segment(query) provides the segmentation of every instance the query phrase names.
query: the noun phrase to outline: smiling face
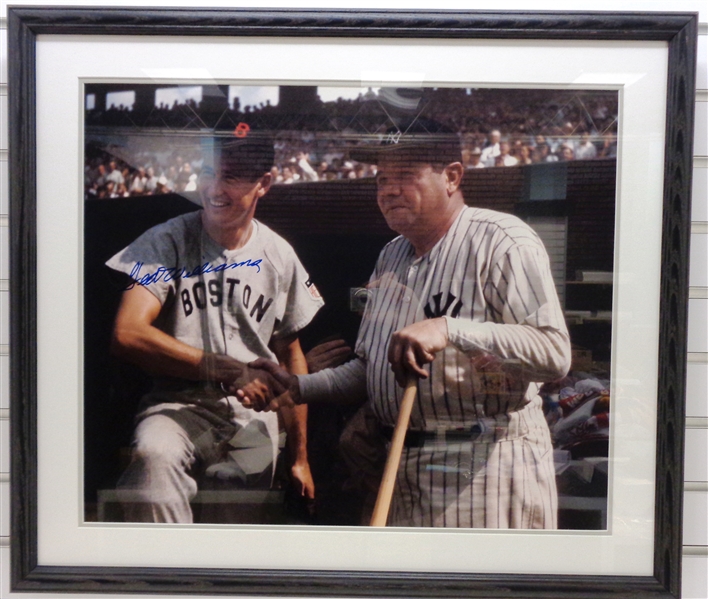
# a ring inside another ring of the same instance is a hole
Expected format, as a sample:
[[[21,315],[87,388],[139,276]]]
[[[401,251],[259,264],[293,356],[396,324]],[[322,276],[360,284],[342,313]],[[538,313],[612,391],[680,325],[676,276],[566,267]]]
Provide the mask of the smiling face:
[[[268,191],[271,181],[271,173],[265,173],[259,178],[246,178],[233,170],[227,161],[221,161],[216,170],[208,166],[204,168],[199,178],[198,189],[203,208],[202,219],[205,229],[210,236],[225,247],[230,248],[237,246],[242,236],[248,232],[259,199]]]
[[[379,162],[377,174],[377,202],[389,227],[409,240],[414,246],[419,254],[425,253],[431,240],[437,241],[447,229],[463,204],[462,197],[458,189],[462,174],[462,165],[458,162],[443,167],[417,162],[410,163],[400,160],[390,158]]]

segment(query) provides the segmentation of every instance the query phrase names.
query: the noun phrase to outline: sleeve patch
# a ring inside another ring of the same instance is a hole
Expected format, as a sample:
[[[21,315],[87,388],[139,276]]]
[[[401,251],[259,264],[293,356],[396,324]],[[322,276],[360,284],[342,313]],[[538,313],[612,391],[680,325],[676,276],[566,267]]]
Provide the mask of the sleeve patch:
[[[311,279],[307,279],[303,284],[312,298],[315,300],[321,300],[322,297],[319,291]]]

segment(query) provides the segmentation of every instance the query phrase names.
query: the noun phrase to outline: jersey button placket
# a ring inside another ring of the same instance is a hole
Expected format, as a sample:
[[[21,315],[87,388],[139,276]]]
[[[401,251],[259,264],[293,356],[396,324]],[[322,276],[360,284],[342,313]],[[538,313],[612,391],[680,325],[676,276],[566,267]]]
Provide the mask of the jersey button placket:
[[[416,275],[418,271],[418,265],[417,263],[410,266],[407,271],[407,279],[409,283],[408,288],[403,298],[404,303],[409,303],[411,300],[411,288],[412,284],[411,281]]]
[[[226,270],[221,270],[219,274],[222,293],[222,301],[220,307],[219,307],[221,315],[221,323],[223,331],[229,330],[227,337],[228,341],[232,341],[234,338],[234,333],[232,327],[226,324],[230,322],[228,318],[229,312],[229,301],[226,292]],[[228,259],[224,257],[223,265],[224,264],[228,263]]]

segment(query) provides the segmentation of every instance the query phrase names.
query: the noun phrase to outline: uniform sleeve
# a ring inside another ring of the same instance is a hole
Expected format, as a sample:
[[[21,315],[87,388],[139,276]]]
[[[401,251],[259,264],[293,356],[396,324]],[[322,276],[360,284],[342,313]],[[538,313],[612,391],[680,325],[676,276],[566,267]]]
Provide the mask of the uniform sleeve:
[[[281,277],[280,286],[281,290],[279,312],[281,316],[275,326],[272,337],[281,338],[292,334],[304,328],[314,317],[324,304],[323,300],[317,288],[303,266],[290,247],[290,257],[285,264],[284,271]]]
[[[362,316],[354,349],[355,354],[364,360],[368,360],[366,345],[364,340],[370,337],[370,327],[375,326],[373,323],[372,312],[374,303],[371,298],[375,284],[379,280],[382,270],[383,257],[385,254],[385,249],[378,257],[374,270],[369,278],[366,288],[366,295],[367,299]]]
[[[353,403],[366,397],[366,362],[358,357],[344,364],[335,368],[329,368],[313,374],[305,375],[298,375],[301,396],[304,403],[330,401],[340,403]]]
[[[174,282],[177,271],[184,266],[178,264],[178,252],[174,237],[168,228],[163,224],[148,230],[129,245],[107,261],[106,265],[114,270],[127,274],[138,284],[143,286],[156,296],[160,303],[164,304],[170,294],[174,292]]]
[[[552,278],[548,258],[544,248],[533,245],[515,245],[493,264],[484,291],[487,307],[486,322],[476,322],[466,319],[446,317],[450,343],[458,349],[471,356],[491,354],[505,362],[513,363],[525,370],[525,378],[538,381],[558,379],[566,375],[570,365],[571,352],[568,332]]]

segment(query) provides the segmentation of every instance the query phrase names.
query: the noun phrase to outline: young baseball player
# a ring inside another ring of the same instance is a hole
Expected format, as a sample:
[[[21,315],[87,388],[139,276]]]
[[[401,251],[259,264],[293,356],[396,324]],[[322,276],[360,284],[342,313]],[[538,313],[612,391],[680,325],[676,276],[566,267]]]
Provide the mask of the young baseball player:
[[[377,163],[377,202],[390,228],[401,234],[382,250],[368,288],[370,293],[356,347],[357,358],[337,368],[306,376],[291,376],[264,360],[252,365],[265,368],[291,389],[287,401],[306,402],[353,398],[366,389],[376,417],[389,434],[395,424],[407,377],[417,376],[417,395],[401,459],[389,520],[389,525],[506,528],[555,528],[557,524],[557,495],[551,441],[538,393],[541,382],[564,377],[570,365],[570,340],[542,242],[526,224],[514,216],[466,206],[460,188],[463,172],[457,138],[431,123],[418,122],[393,131],[386,144],[363,158]],[[242,391],[243,404],[276,409],[283,401],[264,403]]]
[[[203,210],[177,217],[151,229],[107,262],[108,266],[131,276],[134,282],[125,290],[115,321],[113,347],[116,354],[143,367],[155,377],[154,389],[143,398],[134,435],[132,460],[118,484],[127,500],[124,506],[128,521],[153,522],[192,522],[191,499],[196,495],[199,477],[205,473],[233,479],[246,487],[268,487],[271,483],[278,451],[279,425],[277,415],[244,409],[227,390],[237,382],[256,394],[269,392],[266,374],[254,375],[244,364],[261,357],[277,361],[292,374],[308,372],[298,339],[298,331],[306,326],[324,303],[292,249],[283,239],[253,217],[258,203],[270,189],[273,142],[250,131],[237,137],[216,140],[206,155],[198,187]],[[282,413],[291,452],[291,475],[303,496],[311,499],[315,493],[306,453],[306,412],[300,407]]]

